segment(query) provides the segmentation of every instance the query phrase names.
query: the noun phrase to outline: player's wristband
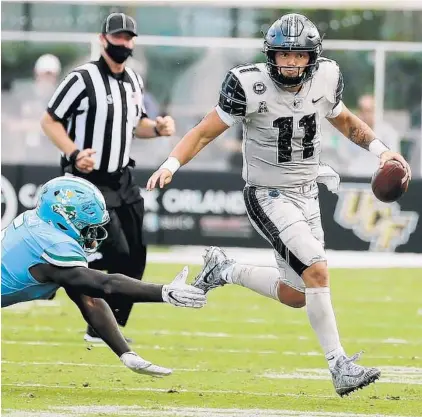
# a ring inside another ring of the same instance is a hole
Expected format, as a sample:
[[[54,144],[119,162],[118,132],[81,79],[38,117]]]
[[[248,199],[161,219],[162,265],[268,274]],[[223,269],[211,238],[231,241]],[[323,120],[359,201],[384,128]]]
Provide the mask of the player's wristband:
[[[160,167],[159,169],[168,169],[172,174],[172,175],[179,169],[181,165],[177,158],[173,157],[169,157]]]
[[[75,166],[78,154],[80,153],[80,150],[78,149],[74,150],[69,156],[69,160],[72,165]]]
[[[374,154],[378,157],[380,157],[382,153],[389,150],[389,148],[380,140],[375,138],[372,142],[370,142],[368,149],[370,152]]]

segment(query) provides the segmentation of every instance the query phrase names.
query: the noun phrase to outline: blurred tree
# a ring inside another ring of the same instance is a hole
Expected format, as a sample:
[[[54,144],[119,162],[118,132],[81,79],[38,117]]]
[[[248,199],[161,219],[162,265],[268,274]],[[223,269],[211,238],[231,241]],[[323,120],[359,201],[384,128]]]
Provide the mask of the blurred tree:
[[[407,53],[388,53],[386,61],[386,83],[389,89],[386,89],[385,104],[385,109],[399,109],[403,108],[410,109],[411,113],[411,122],[412,126],[421,126],[421,113],[420,109],[422,97],[422,53],[417,54]]]
[[[422,11],[416,11],[411,12],[407,11],[363,10],[320,10],[298,9],[264,9],[257,12],[256,21],[259,28],[268,27],[274,21],[284,14],[294,12],[304,14],[314,22],[325,37],[329,39],[377,40],[408,41],[422,41]],[[255,36],[260,35],[259,30]]]
[[[154,46],[154,47],[145,47],[144,52],[148,62],[148,72],[146,76],[146,84],[149,90],[155,97],[161,105],[165,111],[170,102],[172,87],[176,84],[179,77],[189,69],[192,65],[203,57],[207,50],[200,48]]]
[[[420,28],[414,30],[401,30],[412,22],[411,27],[417,27],[417,23],[422,21],[422,12],[410,13],[379,11],[345,10],[309,10],[288,9],[284,10],[267,10],[257,15],[257,25],[263,29],[268,29],[269,25],[284,14],[293,12],[302,13],[311,19],[318,27],[325,39],[384,40],[417,40],[411,38],[422,32]],[[390,109],[397,109],[420,108],[422,93],[422,54],[411,54],[387,53],[386,68],[386,87],[385,108]],[[323,55],[337,61],[341,67],[345,82],[344,101],[353,108],[361,94],[373,93],[374,85],[374,74],[373,53],[362,51],[324,51]],[[415,111],[412,115],[413,124],[420,124],[420,111]],[[255,57],[255,62],[261,62],[265,61],[265,56],[261,53]],[[259,33],[255,33],[257,37],[263,35]]]

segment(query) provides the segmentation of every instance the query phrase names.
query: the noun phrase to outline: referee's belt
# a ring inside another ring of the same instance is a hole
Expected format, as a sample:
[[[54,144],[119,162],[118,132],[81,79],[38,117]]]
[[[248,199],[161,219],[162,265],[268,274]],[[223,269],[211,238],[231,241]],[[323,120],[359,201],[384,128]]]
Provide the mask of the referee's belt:
[[[129,167],[135,168],[135,161],[130,158],[129,163],[125,166],[116,171],[112,172],[103,171],[99,170],[94,170],[87,174],[81,172],[71,165],[64,167],[64,172],[86,179],[95,184],[100,184],[109,185],[109,183],[118,183],[122,177]]]

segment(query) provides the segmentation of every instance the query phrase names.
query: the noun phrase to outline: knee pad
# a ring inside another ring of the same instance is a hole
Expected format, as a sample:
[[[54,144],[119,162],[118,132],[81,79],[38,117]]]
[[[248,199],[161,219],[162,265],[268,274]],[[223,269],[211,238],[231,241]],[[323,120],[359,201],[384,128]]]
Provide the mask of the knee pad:
[[[309,226],[306,222],[301,221],[290,226],[280,233],[280,239],[287,248],[303,265],[308,266],[312,265],[317,262],[327,261],[324,248],[322,242],[315,238]],[[289,259],[285,260],[290,264]]]

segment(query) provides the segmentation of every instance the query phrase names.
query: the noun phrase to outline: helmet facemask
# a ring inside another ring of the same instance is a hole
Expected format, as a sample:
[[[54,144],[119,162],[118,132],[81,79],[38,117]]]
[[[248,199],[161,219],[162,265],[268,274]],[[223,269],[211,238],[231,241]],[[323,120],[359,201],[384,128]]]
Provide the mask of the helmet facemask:
[[[312,50],[305,51],[276,48],[278,49],[269,49],[265,44],[264,52],[268,58],[266,63],[269,74],[273,81],[279,86],[283,88],[296,87],[301,85],[312,77],[316,69],[316,64],[319,53]],[[280,66],[276,64],[275,56],[277,51],[284,52],[309,52],[309,61],[307,65],[299,67]],[[288,77],[282,74],[281,69],[297,69],[298,73],[298,77]],[[305,70],[299,75],[301,69]]]
[[[108,221],[101,225],[89,226],[86,227],[81,230],[80,235],[78,242],[82,247],[85,252],[89,254],[94,253],[98,250],[103,241],[108,237],[108,231],[103,227]]]

